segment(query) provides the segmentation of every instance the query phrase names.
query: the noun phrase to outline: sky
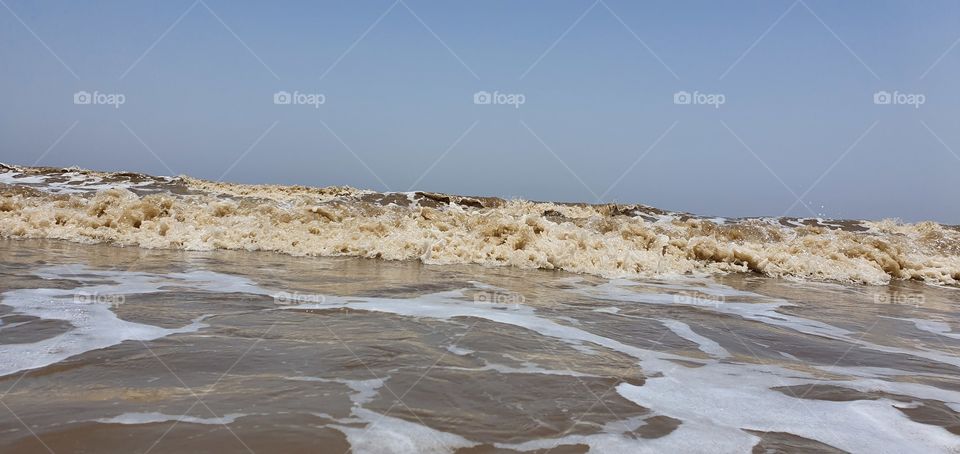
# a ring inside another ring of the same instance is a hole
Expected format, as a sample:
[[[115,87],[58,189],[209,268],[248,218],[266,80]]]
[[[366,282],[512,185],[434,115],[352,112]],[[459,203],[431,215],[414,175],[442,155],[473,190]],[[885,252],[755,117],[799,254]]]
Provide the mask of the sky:
[[[117,1],[0,1],[0,163],[133,171],[248,183],[343,185],[383,191],[421,190],[549,201],[637,203],[713,216],[773,216],[921,220],[960,224],[960,1],[543,1],[424,1],[420,0],[244,2],[221,0]]]

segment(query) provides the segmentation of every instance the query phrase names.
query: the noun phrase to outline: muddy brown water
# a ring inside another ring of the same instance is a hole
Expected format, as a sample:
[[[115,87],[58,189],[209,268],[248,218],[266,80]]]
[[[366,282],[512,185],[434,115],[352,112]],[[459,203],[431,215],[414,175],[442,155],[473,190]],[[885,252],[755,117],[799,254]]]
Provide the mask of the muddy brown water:
[[[447,452],[460,454],[498,452],[956,452],[960,447],[960,327],[957,322],[960,291],[907,282],[884,286],[851,286],[778,280],[748,275],[622,282],[565,273],[463,265],[441,266],[347,258],[300,258],[269,253],[164,251],[39,240],[0,240],[0,452]]]

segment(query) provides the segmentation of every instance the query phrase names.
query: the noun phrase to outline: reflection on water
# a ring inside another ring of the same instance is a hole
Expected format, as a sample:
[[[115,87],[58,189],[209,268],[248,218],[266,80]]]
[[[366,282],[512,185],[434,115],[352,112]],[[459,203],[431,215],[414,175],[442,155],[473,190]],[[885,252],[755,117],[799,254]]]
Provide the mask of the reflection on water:
[[[224,252],[196,253],[78,245],[52,241],[1,241],[0,246],[0,403],[0,451],[13,452],[133,451],[138,452],[535,452],[833,452],[940,452],[960,449],[960,335],[956,308],[960,290],[907,283],[881,287],[802,283],[739,275],[707,280],[623,281],[539,271],[347,259],[300,258],[264,253]]]

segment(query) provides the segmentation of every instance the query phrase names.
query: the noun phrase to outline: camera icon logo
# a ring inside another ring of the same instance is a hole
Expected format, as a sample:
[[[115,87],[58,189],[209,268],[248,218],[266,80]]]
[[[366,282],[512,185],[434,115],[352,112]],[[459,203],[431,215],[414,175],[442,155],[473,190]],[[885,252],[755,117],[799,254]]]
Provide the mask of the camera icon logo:
[[[674,104],[680,105],[684,105],[691,104],[692,100],[692,97],[690,93],[686,91],[681,91],[674,93],[673,98]]]
[[[280,91],[273,94],[273,103],[279,105],[286,105],[291,104],[292,100],[292,96],[289,92],[285,91]]]
[[[73,94],[73,100],[74,104],[79,105],[86,105],[91,104],[92,100],[92,96],[89,92],[85,91],[80,91]]]
[[[892,94],[886,91],[879,91],[873,94],[873,100],[874,104],[881,105],[891,104],[892,100]]]
[[[91,295],[84,293],[78,293],[74,295],[73,302],[76,304],[92,304],[94,299]]]
[[[473,96],[474,104],[481,105],[486,105],[492,103],[492,96],[490,92],[484,91],[478,91]]]

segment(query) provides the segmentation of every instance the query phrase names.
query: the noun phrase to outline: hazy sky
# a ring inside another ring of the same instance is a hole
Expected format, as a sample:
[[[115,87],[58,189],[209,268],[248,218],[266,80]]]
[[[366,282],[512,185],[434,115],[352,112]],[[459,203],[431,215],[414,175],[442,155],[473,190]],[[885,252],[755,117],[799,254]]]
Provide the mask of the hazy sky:
[[[780,215],[960,221],[960,2],[952,1],[479,1],[429,1],[243,2],[222,0],[120,1],[101,2],[0,0],[0,161],[24,165],[69,166],[191,176],[240,182],[351,186],[396,192],[414,189],[546,200],[634,202],[710,215]],[[500,94],[491,98],[473,96],[481,91]]]

